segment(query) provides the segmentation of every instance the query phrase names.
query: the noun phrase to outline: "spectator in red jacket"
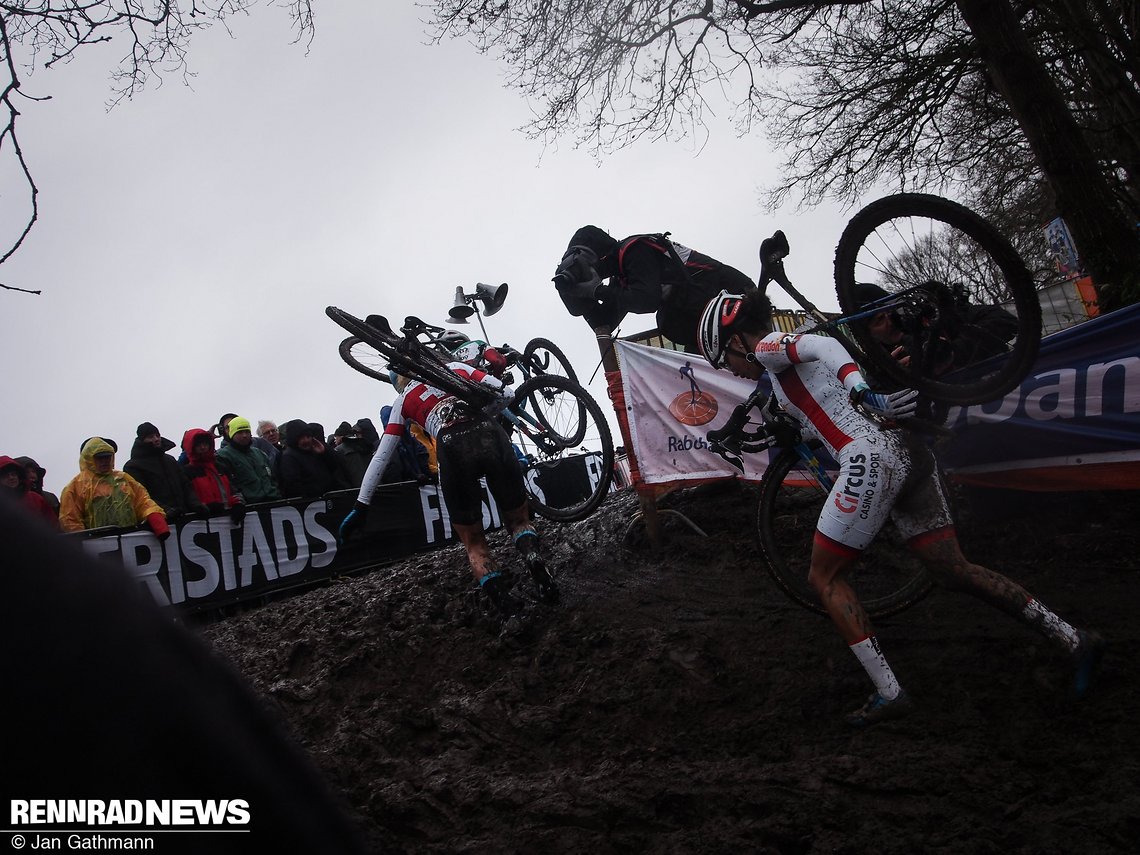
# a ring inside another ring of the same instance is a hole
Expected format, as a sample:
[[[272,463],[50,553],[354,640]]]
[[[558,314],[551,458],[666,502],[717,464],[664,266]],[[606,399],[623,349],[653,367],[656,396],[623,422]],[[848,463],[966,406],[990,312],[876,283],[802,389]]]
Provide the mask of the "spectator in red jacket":
[[[18,502],[34,515],[49,523],[54,528],[58,528],[58,519],[56,513],[44,498],[38,493],[28,488],[25,467],[16,460],[8,456],[0,456],[0,490]]]
[[[216,464],[215,440],[210,431],[194,428],[185,432],[182,442],[182,448],[187,457],[186,473],[199,500],[213,513],[218,514],[228,511],[235,522],[243,519],[246,509],[241,496],[233,491],[228,476],[219,470]]]
[[[60,507],[60,501],[59,497],[45,488],[44,480],[46,476],[46,469],[40,466],[35,459],[27,456],[15,457],[16,461],[25,467],[26,485],[28,490],[35,492],[43,498],[53,510],[57,520]]]

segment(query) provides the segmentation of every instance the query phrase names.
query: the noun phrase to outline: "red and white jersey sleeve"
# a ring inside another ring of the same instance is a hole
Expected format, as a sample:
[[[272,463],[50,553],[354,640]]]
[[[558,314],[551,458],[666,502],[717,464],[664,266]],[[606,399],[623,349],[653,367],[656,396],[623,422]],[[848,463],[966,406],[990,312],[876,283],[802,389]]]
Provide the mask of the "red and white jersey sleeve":
[[[832,338],[815,334],[801,335],[773,332],[760,341],[755,348],[756,359],[768,372],[777,396],[786,410],[799,421],[805,432],[818,438],[835,455],[853,439],[875,429],[874,425],[850,404],[850,390],[863,381],[861,373],[841,343]]]

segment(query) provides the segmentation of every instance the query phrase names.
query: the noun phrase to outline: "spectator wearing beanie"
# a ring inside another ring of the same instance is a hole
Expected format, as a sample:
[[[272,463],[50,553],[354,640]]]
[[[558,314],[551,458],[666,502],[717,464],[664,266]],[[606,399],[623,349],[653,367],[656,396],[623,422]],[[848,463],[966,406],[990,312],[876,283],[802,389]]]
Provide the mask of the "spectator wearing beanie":
[[[261,449],[255,446],[249,419],[236,415],[228,422],[229,440],[217,453],[218,463],[229,475],[234,490],[241,494],[247,504],[280,500],[282,496],[277,484],[269,458]]]
[[[197,498],[183,467],[167,452],[176,447],[173,441],[161,436],[159,429],[153,423],[145,422],[138,426],[130,457],[123,470],[144,486],[151,497],[163,508],[168,520],[190,513],[206,513],[206,508]]]

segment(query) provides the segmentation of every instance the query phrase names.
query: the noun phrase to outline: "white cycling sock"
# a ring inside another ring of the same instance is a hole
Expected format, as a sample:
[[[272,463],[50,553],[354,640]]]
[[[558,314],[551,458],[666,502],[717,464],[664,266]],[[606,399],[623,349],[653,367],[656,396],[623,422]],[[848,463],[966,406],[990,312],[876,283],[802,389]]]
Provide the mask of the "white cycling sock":
[[[1075,651],[1079,644],[1077,630],[1043,605],[1034,599],[1030,599],[1023,610],[1022,615],[1029,623],[1039,629],[1044,635],[1057,641],[1071,651]]]
[[[893,700],[899,695],[901,688],[893,672],[880,649],[877,640],[873,635],[861,641],[849,646],[871,679],[880,695],[887,700]]]

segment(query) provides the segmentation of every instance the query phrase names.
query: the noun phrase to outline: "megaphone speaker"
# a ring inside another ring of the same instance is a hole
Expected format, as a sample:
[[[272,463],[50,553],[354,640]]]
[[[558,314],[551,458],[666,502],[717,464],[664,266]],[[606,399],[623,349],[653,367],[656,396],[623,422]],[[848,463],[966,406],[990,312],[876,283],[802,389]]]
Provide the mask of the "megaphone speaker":
[[[508,283],[503,283],[496,286],[478,283],[475,290],[475,296],[483,302],[485,306],[484,315],[489,316],[494,314],[502,307],[508,292]]]
[[[457,321],[464,320],[476,311],[468,304],[463,292],[462,286],[457,286],[452,308],[449,311],[449,317]]]

